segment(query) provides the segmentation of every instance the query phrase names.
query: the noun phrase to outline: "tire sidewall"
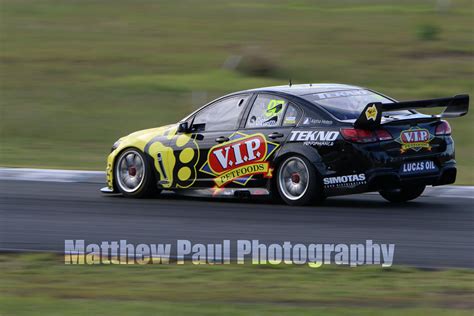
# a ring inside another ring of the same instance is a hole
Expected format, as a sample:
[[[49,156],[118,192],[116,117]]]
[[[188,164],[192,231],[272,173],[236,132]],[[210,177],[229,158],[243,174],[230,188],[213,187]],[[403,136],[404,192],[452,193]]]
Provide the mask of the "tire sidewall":
[[[320,177],[316,171],[316,168],[311,164],[309,160],[302,156],[298,155],[292,155],[283,159],[278,166],[276,175],[275,180],[275,186],[280,198],[288,205],[297,206],[311,205],[311,204],[319,202],[322,198],[322,185],[320,179]],[[287,161],[294,158],[299,158],[305,165],[308,172],[308,186],[304,194],[299,198],[294,200],[287,198],[282,191],[280,181],[280,174],[284,165],[285,165]]]
[[[154,175],[149,161],[144,153],[140,150],[136,148],[127,148],[119,154],[114,167],[114,174],[115,184],[118,189],[124,196],[129,197],[134,197],[139,198],[143,197],[148,196],[150,192],[150,188],[153,184],[154,180]],[[140,185],[136,190],[132,191],[127,191],[123,190],[119,183],[118,178],[118,173],[119,163],[123,157],[132,151],[138,153],[143,161],[144,175],[143,180]]]

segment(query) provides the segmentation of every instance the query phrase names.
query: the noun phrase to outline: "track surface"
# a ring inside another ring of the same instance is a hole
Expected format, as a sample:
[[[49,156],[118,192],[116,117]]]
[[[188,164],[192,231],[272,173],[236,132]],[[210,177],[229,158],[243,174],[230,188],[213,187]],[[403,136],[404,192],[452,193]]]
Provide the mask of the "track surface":
[[[365,239],[371,239],[376,243],[396,243],[394,265],[403,264],[427,267],[465,267],[474,268],[474,219],[473,200],[468,198],[422,197],[415,201],[404,205],[391,205],[375,194],[341,197],[328,199],[323,206],[315,207],[291,207],[258,202],[220,201],[169,196],[160,199],[136,200],[100,195],[98,184],[19,181],[1,181],[0,206],[0,248],[15,250],[64,251],[64,239],[85,239],[87,243],[125,239],[134,243],[176,243],[177,238],[203,243],[221,242],[225,239],[255,239],[267,243],[288,241],[306,243],[365,243]]]

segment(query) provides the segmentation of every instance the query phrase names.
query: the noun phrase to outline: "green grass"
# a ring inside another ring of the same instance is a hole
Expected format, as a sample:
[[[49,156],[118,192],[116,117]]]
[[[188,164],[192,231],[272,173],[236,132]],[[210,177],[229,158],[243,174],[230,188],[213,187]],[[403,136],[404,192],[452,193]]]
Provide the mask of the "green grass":
[[[311,315],[315,314],[336,315],[472,315],[474,292],[474,274],[469,270],[447,270],[431,271],[400,267],[387,269],[372,267],[349,268],[332,266],[315,269],[304,266],[202,265],[148,265],[144,266],[104,265],[96,266],[64,265],[64,259],[55,255],[39,254],[8,255],[3,253],[0,258],[0,315],[82,315],[86,313],[94,315],[130,315],[181,314],[190,313],[194,315],[276,315]]]
[[[230,91],[268,85],[283,84],[291,77],[294,82],[342,82],[371,87],[399,99],[426,98],[466,93],[473,95],[474,51],[474,7],[469,0],[452,0],[450,9],[441,13],[432,0],[404,1],[315,1],[304,0],[282,1],[230,1],[202,0],[198,5],[192,1],[130,1],[0,0],[0,165],[97,169],[103,169],[105,157],[112,143],[119,137],[136,130],[175,122],[206,101]],[[473,125],[468,117],[451,120],[457,145],[457,157],[460,168],[458,184],[474,184],[473,152]],[[234,71],[224,71],[221,66],[229,55],[257,56],[276,66],[266,78]],[[420,28],[437,29],[436,37],[420,38]]]

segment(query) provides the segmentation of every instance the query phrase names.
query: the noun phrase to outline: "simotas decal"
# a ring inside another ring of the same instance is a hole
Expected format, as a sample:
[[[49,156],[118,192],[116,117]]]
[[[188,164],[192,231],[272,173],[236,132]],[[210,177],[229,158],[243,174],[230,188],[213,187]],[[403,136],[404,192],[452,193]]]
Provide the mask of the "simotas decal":
[[[262,174],[267,178],[271,178],[273,170],[267,160],[270,155],[278,148],[278,144],[267,141],[264,135],[260,133],[249,135],[237,132],[231,135],[228,142],[214,146],[209,151],[207,160],[199,171],[215,176],[214,182],[218,188],[222,187],[231,182],[244,185],[251,179],[253,175]]]
[[[376,121],[378,112],[377,109],[377,108],[374,104],[366,109],[365,115],[367,120],[369,120]]]
[[[335,141],[339,135],[339,131],[321,131],[315,130],[317,131],[292,131],[289,141],[293,141],[304,142],[304,145],[308,145],[313,146],[313,145],[320,146],[333,146]]]
[[[361,174],[356,174],[340,176],[328,177],[324,178],[323,181],[325,188],[352,188],[357,186],[360,185],[366,184],[366,175],[363,173],[359,173]]]
[[[394,140],[402,145],[400,151],[402,154],[411,149],[415,151],[418,151],[425,147],[429,152],[431,149],[430,143],[434,136],[426,129],[417,127],[413,127],[407,130],[404,130],[401,132],[399,137]]]

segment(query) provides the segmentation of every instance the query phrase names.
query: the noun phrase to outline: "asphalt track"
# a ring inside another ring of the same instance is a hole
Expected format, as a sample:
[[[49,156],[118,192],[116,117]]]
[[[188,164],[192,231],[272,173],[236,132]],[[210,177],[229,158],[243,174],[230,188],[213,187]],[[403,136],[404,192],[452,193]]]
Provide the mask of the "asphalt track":
[[[85,239],[87,244],[124,239],[134,243],[176,243],[176,239],[185,239],[201,243],[217,243],[223,240],[254,239],[267,243],[282,243],[287,240],[296,243],[364,243],[368,238],[377,243],[396,243],[394,263],[425,267],[461,267],[474,268],[474,215],[473,198],[425,196],[405,205],[391,205],[375,194],[370,194],[331,198],[320,207],[291,207],[258,201],[216,200],[180,197],[169,195],[157,199],[133,200],[115,196],[103,196],[98,190],[101,186],[96,183],[70,183],[2,180],[0,198],[0,251],[64,251],[64,239]]]

